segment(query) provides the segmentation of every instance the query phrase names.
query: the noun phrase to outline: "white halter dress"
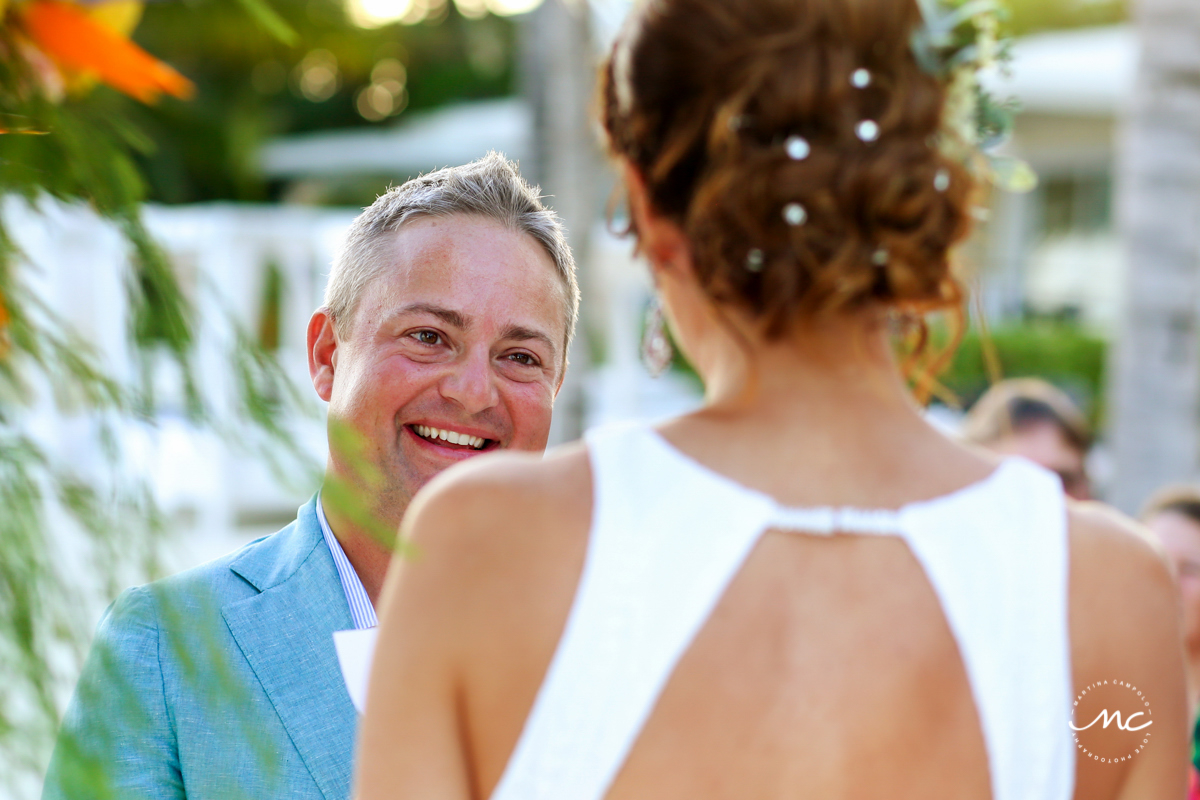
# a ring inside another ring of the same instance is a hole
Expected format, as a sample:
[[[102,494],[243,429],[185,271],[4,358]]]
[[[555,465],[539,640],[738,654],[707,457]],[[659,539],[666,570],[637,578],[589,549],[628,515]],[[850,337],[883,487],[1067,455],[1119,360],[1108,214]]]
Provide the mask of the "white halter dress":
[[[625,426],[592,432],[587,439],[594,484],[593,518],[584,569],[563,634],[516,747],[491,800],[602,800],[618,773],[674,669],[763,532],[772,528],[802,535],[889,535],[903,538],[923,568],[939,600],[964,661],[986,744],[993,800],[1069,800],[1074,789],[1075,749],[1068,727],[1072,697],[1067,608],[1068,556],[1065,505],[1058,478],[1021,458],[1005,460],[989,478],[947,496],[889,511],[784,508],[766,495],[743,487],[686,457],[650,428]]]

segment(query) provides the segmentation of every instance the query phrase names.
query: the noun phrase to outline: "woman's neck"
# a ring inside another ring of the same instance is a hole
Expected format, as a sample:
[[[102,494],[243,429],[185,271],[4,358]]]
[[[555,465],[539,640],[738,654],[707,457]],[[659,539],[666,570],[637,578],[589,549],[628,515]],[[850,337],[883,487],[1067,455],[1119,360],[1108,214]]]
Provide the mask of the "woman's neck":
[[[897,366],[889,337],[879,321],[862,316],[837,318],[810,323],[775,341],[744,334],[740,337],[731,333],[713,342],[699,367],[704,380],[709,408],[749,410],[752,405],[758,413],[785,413],[789,418],[799,414],[816,424],[824,417],[846,418],[849,407],[867,407],[876,412],[913,415],[917,408]]]
[[[995,463],[943,437],[927,422],[901,374],[884,325],[863,318],[822,321],[774,342],[747,337],[740,345],[734,335],[721,344],[716,337],[690,352],[706,382],[706,408],[676,422],[665,431],[669,439],[686,453],[734,480],[792,505],[838,505],[893,509],[911,501],[944,495],[987,477]]]

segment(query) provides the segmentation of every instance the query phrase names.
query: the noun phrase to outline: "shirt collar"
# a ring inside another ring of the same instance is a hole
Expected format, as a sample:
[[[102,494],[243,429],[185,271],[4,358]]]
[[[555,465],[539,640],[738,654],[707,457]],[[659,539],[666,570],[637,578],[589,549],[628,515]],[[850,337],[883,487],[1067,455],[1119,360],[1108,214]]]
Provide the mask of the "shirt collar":
[[[333,558],[355,627],[358,630],[376,627],[378,623],[376,612],[356,572],[346,556],[341,546],[330,527],[323,510],[320,493],[318,493],[316,503],[316,512],[323,536]]]

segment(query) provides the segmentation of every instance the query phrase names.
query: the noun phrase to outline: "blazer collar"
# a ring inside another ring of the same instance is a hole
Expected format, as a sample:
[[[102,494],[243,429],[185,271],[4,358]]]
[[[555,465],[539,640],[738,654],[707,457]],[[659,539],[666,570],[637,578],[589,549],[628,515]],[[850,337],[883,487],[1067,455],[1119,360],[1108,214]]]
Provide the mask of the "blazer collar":
[[[262,592],[286,582],[304,565],[318,545],[323,545],[323,538],[316,512],[317,495],[314,496],[298,510],[296,520],[274,535],[268,536],[244,548],[230,564],[230,569]]]
[[[298,519],[287,528],[253,546],[231,564],[231,569],[258,589],[260,594],[228,604],[221,610],[227,626],[276,711],[301,758],[326,800],[344,800],[349,797],[355,732],[357,718],[342,679],[332,636],[335,631],[353,628],[353,622],[331,554],[323,540],[315,512],[315,498],[299,510]]]

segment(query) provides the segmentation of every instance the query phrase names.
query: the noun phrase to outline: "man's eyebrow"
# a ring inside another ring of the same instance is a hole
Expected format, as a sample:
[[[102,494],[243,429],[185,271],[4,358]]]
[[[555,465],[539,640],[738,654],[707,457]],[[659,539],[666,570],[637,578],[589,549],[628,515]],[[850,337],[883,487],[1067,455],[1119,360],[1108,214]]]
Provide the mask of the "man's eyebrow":
[[[427,303],[413,303],[398,309],[390,315],[394,317],[412,313],[425,313],[439,318],[448,324],[460,329],[470,328],[471,320],[460,312],[455,310]]]
[[[541,331],[517,325],[513,325],[504,331],[502,338],[520,341],[525,341],[534,340],[542,343],[551,350],[552,353],[557,353],[557,347],[551,338]]]

